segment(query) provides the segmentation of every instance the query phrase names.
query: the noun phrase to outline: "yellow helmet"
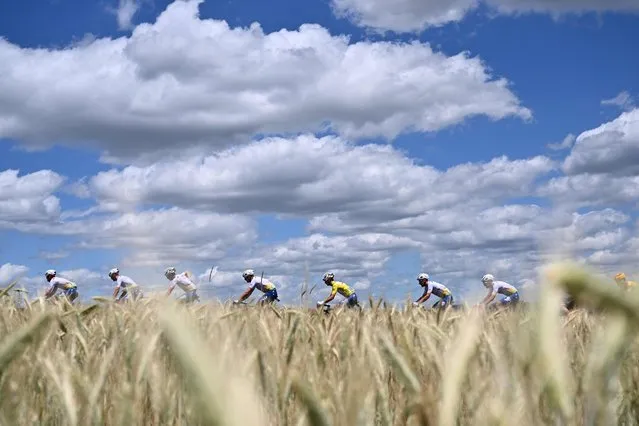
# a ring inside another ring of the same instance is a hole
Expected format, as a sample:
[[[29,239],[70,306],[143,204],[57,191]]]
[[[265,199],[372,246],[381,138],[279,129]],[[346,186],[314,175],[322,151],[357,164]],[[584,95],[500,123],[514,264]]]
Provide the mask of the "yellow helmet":
[[[615,281],[622,281],[626,279],[626,275],[623,273],[619,273],[615,275]]]

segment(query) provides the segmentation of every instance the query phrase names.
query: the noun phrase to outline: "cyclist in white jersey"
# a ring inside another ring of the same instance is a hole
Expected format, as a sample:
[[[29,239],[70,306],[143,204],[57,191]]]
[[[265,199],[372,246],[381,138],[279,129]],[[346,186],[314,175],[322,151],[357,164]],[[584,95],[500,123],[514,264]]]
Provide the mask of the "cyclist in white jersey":
[[[72,302],[79,297],[77,286],[75,283],[67,279],[57,276],[57,272],[53,269],[45,271],[45,279],[49,282],[49,286],[45,293],[45,298],[48,299],[52,297],[56,294],[58,289],[64,292],[65,295],[70,302]]]
[[[482,284],[490,291],[488,293],[481,303],[488,306],[495,298],[498,293],[507,296],[500,300],[499,304],[506,305],[515,304],[519,302],[519,294],[517,289],[513,286],[503,281],[496,281],[493,275],[487,274],[482,277]]]
[[[118,267],[110,270],[108,275],[116,284],[113,294],[113,298],[118,302],[124,302],[130,300],[130,299],[137,300],[142,297],[142,293],[136,282],[128,276],[121,275]]]
[[[270,303],[274,303],[275,301],[279,301],[277,290],[275,286],[272,282],[265,278],[260,277],[260,278],[255,277],[255,272],[251,269],[244,271],[242,275],[244,279],[249,285],[246,291],[240,296],[239,300],[233,302],[238,303],[242,302],[249,297],[253,292],[256,289],[264,293],[263,294],[258,301],[259,304]]]
[[[191,280],[189,276],[190,274],[186,272],[180,274],[176,274],[176,270],[174,267],[170,267],[165,270],[165,276],[170,282],[169,287],[167,293],[167,297],[171,294],[176,286],[178,286],[185,292],[184,299],[185,302],[188,303],[199,301],[199,297],[197,294],[197,287]]]
[[[432,293],[433,294],[441,299],[433,305],[433,308],[439,307],[442,308],[446,308],[453,304],[453,299],[452,293],[444,284],[429,280],[429,275],[425,273],[418,274],[417,280],[420,286],[424,287],[424,292],[421,297],[414,302],[412,306],[417,306],[429,299]]]

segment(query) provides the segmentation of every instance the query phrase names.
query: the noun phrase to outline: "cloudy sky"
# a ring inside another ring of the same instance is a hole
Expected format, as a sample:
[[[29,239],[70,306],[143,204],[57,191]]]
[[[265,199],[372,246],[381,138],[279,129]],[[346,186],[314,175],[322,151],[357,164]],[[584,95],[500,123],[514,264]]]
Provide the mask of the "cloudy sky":
[[[567,256],[589,264],[606,274],[639,272],[639,56],[632,47],[639,37],[639,3],[635,0],[263,0],[204,1],[190,0],[31,0],[0,3],[0,252],[0,287],[18,277],[34,292],[43,290],[45,269],[54,268],[77,281],[84,297],[111,292],[106,272],[115,265],[152,291],[166,286],[162,270],[171,265],[198,275],[202,297],[228,299],[242,292],[241,270],[251,267],[276,281],[284,302],[299,301],[300,283],[317,284],[328,269],[357,288],[361,298],[383,296],[397,301],[420,294],[414,278],[422,270],[451,288],[459,300],[475,301],[482,290],[480,276],[489,272],[534,294],[535,269],[549,259]],[[322,284],[312,298],[322,298],[327,290]]]

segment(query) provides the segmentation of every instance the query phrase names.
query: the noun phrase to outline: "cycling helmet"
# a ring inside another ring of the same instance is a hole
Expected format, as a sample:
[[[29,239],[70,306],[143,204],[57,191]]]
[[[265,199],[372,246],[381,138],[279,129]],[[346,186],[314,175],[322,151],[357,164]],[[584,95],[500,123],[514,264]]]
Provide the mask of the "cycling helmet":
[[[324,274],[323,279],[323,280],[325,283],[330,281],[334,279],[334,274],[329,272],[328,272]]]
[[[424,280],[428,280],[429,279],[429,275],[426,273],[420,273],[417,278],[418,281]]]
[[[255,275],[254,270],[250,269],[246,269],[242,274],[243,278],[253,277]]]
[[[169,277],[171,277],[175,276],[176,272],[176,271],[175,267],[170,267],[166,269],[164,275],[165,273],[165,277],[167,277],[168,279],[172,279]]]
[[[45,277],[52,277],[56,276],[56,271],[52,269],[50,269],[45,272]]]
[[[490,274],[487,274],[483,276],[481,280],[482,282],[482,283],[486,284],[494,281],[494,276]]]
[[[108,276],[113,279],[114,277],[114,276],[118,275],[120,271],[119,270],[118,268],[114,268],[109,271]]]
[[[626,280],[626,275],[623,273],[617,273],[615,277],[615,281],[622,281]]]

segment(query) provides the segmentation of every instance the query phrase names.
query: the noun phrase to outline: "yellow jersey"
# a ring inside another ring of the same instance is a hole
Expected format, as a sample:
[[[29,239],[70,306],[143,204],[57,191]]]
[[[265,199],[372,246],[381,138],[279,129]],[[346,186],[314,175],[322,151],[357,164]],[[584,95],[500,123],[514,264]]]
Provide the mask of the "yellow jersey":
[[[355,291],[346,284],[342,282],[337,281],[333,281],[331,284],[332,287],[331,294],[333,296],[337,293],[345,297],[350,297],[354,292]]]

